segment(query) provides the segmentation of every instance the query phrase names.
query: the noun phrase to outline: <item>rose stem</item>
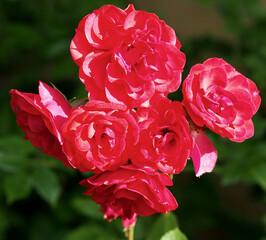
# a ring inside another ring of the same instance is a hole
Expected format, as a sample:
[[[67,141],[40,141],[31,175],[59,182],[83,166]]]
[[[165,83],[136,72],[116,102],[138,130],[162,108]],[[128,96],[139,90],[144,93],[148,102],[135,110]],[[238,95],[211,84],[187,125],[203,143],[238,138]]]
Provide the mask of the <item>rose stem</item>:
[[[127,228],[127,234],[126,232],[127,238],[127,240],[134,240],[134,228],[135,224],[131,225]]]

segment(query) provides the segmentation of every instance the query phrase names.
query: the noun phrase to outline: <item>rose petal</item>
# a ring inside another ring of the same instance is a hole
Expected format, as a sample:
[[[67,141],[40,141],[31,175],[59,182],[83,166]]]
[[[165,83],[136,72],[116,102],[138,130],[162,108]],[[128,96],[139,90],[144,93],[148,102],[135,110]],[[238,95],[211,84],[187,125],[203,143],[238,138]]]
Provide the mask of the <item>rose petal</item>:
[[[203,174],[208,172],[212,172],[213,169],[216,163],[217,157],[217,152],[212,143],[205,134],[200,133],[199,135],[196,131],[192,131],[192,135],[195,141],[195,143],[193,151],[191,155],[193,162],[196,176],[199,177]]]

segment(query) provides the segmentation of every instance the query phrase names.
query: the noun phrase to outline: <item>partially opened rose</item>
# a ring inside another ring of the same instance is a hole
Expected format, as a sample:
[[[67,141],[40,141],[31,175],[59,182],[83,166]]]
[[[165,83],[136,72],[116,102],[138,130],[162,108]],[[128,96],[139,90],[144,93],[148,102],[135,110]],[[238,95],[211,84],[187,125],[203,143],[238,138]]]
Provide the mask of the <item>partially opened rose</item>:
[[[101,205],[101,210],[104,214],[105,218],[110,221],[118,217],[122,219],[124,227],[135,224],[137,215],[144,216],[148,216],[157,213],[166,213],[171,210],[175,210],[178,206],[176,200],[166,186],[171,186],[172,184],[171,178],[168,175],[159,173],[155,171],[148,170],[144,168],[140,169],[132,165],[127,165],[121,167],[115,171],[107,171],[84,180],[80,184],[88,188],[88,190],[84,192],[84,195],[93,196],[92,200]]]
[[[222,59],[212,58],[206,61],[202,64],[198,64],[193,67],[184,82],[182,91],[184,96],[183,102],[185,107],[194,123],[201,127],[205,125],[213,131],[219,134],[223,137],[227,137],[231,140],[237,142],[241,142],[248,138],[252,137],[254,133],[254,127],[251,118],[257,111],[260,105],[261,99],[255,83],[238,72],[230,65]]]
[[[96,172],[109,170],[113,170],[126,163],[134,152],[132,149],[139,139],[139,128],[136,121],[124,105],[112,103],[107,103],[99,101],[91,101],[84,105],[72,109],[67,120],[62,127],[63,147],[64,151],[68,158],[70,164],[81,171],[92,171]]]
[[[62,125],[65,121],[71,109],[70,105],[60,92],[50,87],[44,83],[40,82],[39,85],[39,94],[24,93],[14,89],[10,90],[11,98],[11,106],[17,118],[17,123],[24,132],[25,134],[24,139],[28,139],[35,147],[43,149],[44,153],[52,156],[63,161],[65,165],[69,167],[66,157],[62,151],[62,140],[60,130]]]
[[[154,14],[135,10],[131,4],[125,11],[112,5],[105,5],[82,19],[76,31],[76,34],[71,43],[70,50],[73,58],[80,68],[79,76],[86,86],[90,99],[108,101],[126,105],[132,109],[141,105],[149,105],[150,102],[157,102],[160,98],[165,97],[168,93],[176,91],[180,85],[181,81],[181,75],[185,62],[185,56],[180,50],[181,45],[177,39],[174,30],[168,26]]]
[[[138,146],[136,152],[138,152],[132,160],[133,163],[139,166],[148,166],[169,174],[175,174],[181,172],[186,165],[188,157],[190,158],[194,143],[190,133],[189,124],[186,118],[186,114],[181,103],[176,101],[173,102],[168,99],[163,99],[160,103],[152,107],[146,108],[142,107],[138,109],[136,113],[140,128],[140,137]]]

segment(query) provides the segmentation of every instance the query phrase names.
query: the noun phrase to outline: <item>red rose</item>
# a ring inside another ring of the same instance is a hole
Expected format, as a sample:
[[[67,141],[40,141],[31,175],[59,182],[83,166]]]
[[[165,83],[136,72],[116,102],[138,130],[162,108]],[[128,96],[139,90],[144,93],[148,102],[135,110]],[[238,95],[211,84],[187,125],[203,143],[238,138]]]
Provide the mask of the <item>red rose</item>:
[[[112,103],[108,103],[97,101],[91,101],[84,105],[74,109],[70,112],[69,117],[62,127],[63,148],[68,158],[70,164],[81,171],[99,171],[112,170],[126,163],[132,152],[131,148],[135,145],[138,140],[139,134],[139,128],[133,116],[132,116],[124,105]]]
[[[185,55],[179,50],[181,46],[176,37],[174,30],[168,26],[154,14],[149,13],[142,11],[135,11],[132,5],[123,10],[111,5],[105,5],[82,19],[76,31],[76,34],[71,43],[70,50],[74,60],[80,68],[80,78],[84,83],[89,94],[90,99],[101,100],[124,104],[132,108],[142,105],[148,105],[150,101],[156,101],[169,93],[177,90],[181,82],[181,75],[185,62]]]
[[[187,159],[190,158],[193,147],[193,139],[190,135],[189,123],[186,119],[186,114],[181,103],[176,101],[172,102],[168,99],[164,99],[156,106],[149,108],[138,108],[137,113],[140,129],[140,136],[138,148],[138,154],[131,161],[138,166],[145,165],[169,174],[173,174],[181,172],[184,168],[187,162]]]
[[[58,159],[62,160],[66,166],[70,166],[66,160],[66,157],[62,151],[62,147],[61,145],[62,141],[60,131],[62,125],[66,119],[71,109],[70,105],[61,94],[56,90],[41,82],[39,84],[39,94],[23,93],[13,89],[10,90],[11,98],[11,106],[17,118],[17,123],[26,135],[23,139],[28,139],[36,147],[41,148],[45,151],[43,153],[53,156]]]
[[[83,193],[89,196],[93,195],[92,200],[101,205],[101,210],[104,214],[105,218],[110,221],[118,217],[123,219],[122,220],[124,227],[135,224],[137,215],[144,216],[148,216],[157,213],[166,213],[171,210],[175,210],[178,206],[176,201],[172,194],[165,186],[171,186],[172,184],[171,178],[167,175],[145,169],[146,168],[139,169],[133,165],[127,165],[121,167],[115,171],[107,171],[84,180],[79,183],[89,189]]]
[[[193,67],[184,82],[182,91],[184,96],[183,102],[191,118],[195,124],[201,127],[205,125],[213,131],[219,134],[223,137],[227,137],[231,140],[237,142],[241,142],[254,135],[254,127],[251,118],[258,110],[261,100],[258,90],[254,82],[242,75],[222,59],[212,58],[206,61],[202,64],[198,64]]]

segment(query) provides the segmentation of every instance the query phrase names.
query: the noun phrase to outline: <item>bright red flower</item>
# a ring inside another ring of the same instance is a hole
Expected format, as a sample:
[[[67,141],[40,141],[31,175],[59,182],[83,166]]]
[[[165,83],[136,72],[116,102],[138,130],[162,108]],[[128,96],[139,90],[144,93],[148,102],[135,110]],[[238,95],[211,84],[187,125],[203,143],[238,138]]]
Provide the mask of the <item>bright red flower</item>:
[[[144,104],[148,105],[150,101],[156,101],[169,93],[177,90],[181,82],[181,75],[185,62],[185,56],[180,50],[181,44],[177,39],[174,30],[168,26],[154,14],[134,10],[133,5],[129,5],[127,9],[123,10],[111,5],[105,5],[82,19],[76,30],[76,34],[71,43],[70,49],[73,59],[80,68],[80,78],[84,83],[89,94],[89,99],[101,100],[124,104],[131,108],[134,108]]]
[[[184,82],[182,91],[184,96],[183,102],[191,118],[195,124],[201,127],[205,125],[213,131],[219,134],[223,137],[227,137],[231,140],[237,142],[241,142],[248,138],[252,137],[254,133],[254,127],[251,118],[257,111],[260,105],[261,100],[256,84],[238,72],[230,65],[222,59],[212,58],[206,61],[202,64],[198,64],[193,67]]]
[[[71,111],[67,120],[62,127],[63,147],[64,151],[68,158],[70,164],[81,171],[92,171],[96,172],[109,170],[113,170],[127,162],[133,152],[132,149],[138,140],[139,136],[139,128],[134,118],[127,109],[126,106],[113,103],[107,103],[99,101],[90,101],[85,105],[75,108]]]
[[[187,159],[190,158],[194,143],[190,133],[189,124],[186,118],[186,114],[181,103],[176,101],[172,102],[168,99],[164,99],[158,104],[149,108],[138,108],[137,113],[136,112],[140,128],[140,137],[137,151],[138,153],[135,157],[131,159],[133,163],[139,166],[149,166],[153,168],[169,174],[175,174],[181,172],[184,168],[187,162]]]
[[[62,140],[60,132],[60,128],[66,119],[71,109],[70,105],[58,91],[41,82],[39,84],[39,94],[23,93],[13,89],[10,90],[11,98],[11,106],[17,118],[17,123],[26,135],[24,139],[29,139],[33,146],[43,149],[44,153],[63,161],[66,166],[70,166],[66,160],[66,157],[62,151]]]
[[[124,227],[135,224],[137,215],[144,216],[148,216],[157,213],[166,213],[171,210],[175,210],[178,206],[176,201],[172,194],[166,187],[172,185],[171,179],[168,175],[145,169],[146,168],[139,169],[133,165],[127,165],[121,167],[115,171],[107,171],[84,180],[80,184],[88,188],[88,190],[84,192],[84,195],[93,196],[92,200],[101,205],[101,210],[104,214],[105,218],[110,221],[118,217],[123,219],[122,220]]]

